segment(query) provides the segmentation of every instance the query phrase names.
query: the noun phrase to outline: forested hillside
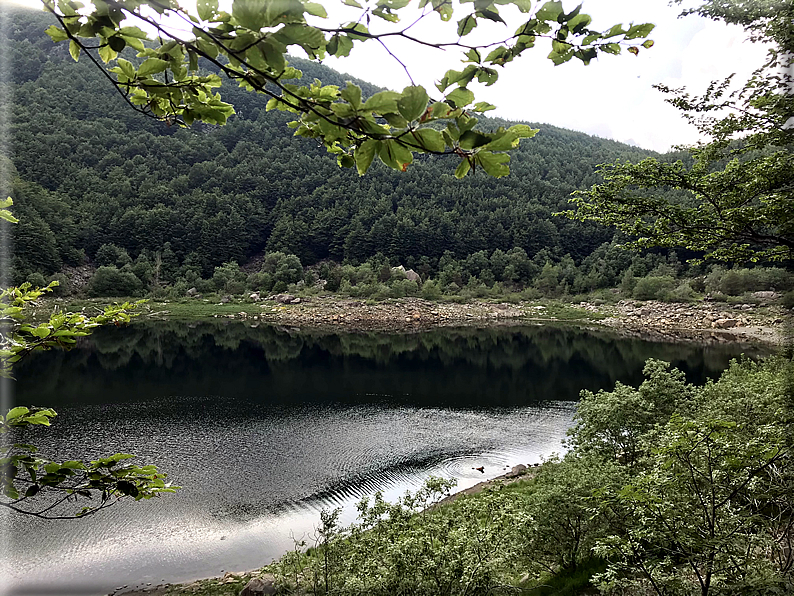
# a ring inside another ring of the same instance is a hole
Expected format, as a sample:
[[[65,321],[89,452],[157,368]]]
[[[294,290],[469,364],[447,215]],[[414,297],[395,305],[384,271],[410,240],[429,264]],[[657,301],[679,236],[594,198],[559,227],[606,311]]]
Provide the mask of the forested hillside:
[[[326,259],[357,264],[381,251],[393,266],[400,263],[428,274],[438,273],[440,257],[463,259],[475,253],[523,249],[530,260],[542,250],[540,264],[569,255],[578,264],[612,236],[609,230],[551,215],[565,207],[570,192],[596,183],[595,165],[619,158],[637,160],[649,152],[575,132],[538,124],[540,133],[515,151],[509,176],[498,180],[481,173],[457,181],[438,157],[422,157],[403,174],[375,166],[365,178],[337,166],[335,158],[309,140],[292,137],[288,114],[265,111],[263,98],[226,85],[222,96],[236,106],[237,114],[224,128],[197,124],[188,130],[171,127],[136,114],[87,60],[74,63],[63,46],[55,46],[44,33],[51,19],[47,14],[21,10],[11,14],[10,47],[14,96],[12,110],[13,164],[18,174],[10,190],[20,222],[15,229],[15,281],[22,281],[34,271],[49,276],[65,265],[76,265],[86,258],[94,260],[100,247],[111,244],[124,249],[133,261],[159,254],[171,277],[190,271],[208,278],[216,266],[231,261],[242,263],[266,250],[297,254],[304,266]],[[322,66],[295,58],[305,77],[339,85],[349,78]],[[376,89],[358,81],[367,95]]]

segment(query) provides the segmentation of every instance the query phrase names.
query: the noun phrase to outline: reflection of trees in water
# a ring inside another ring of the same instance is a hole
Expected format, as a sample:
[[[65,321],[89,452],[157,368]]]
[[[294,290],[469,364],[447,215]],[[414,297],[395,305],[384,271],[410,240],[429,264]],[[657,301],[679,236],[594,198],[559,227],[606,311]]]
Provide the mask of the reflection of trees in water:
[[[22,363],[18,370],[20,392],[25,395],[66,395],[58,400],[103,401],[111,390],[116,400],[139,400],[164,395],[220,395],[270,401],[371,401],[378,392],[392,401],[421,402],[426,405],[517,405],[540,399],[575,399],[581,389],[611,388],[615,381],[639,382],[644,361],[651,357],[669,361],[689,372],[690,380],[701,382],[726,367],[729,359],[739,354],[741,349],[733,345],[711,346],[657,343],[616,337],[606,332],[567,327],[542,326],[478,328],[440,328],[421,333],[334,333],[316,330],[289,331],[271,326],[254,327],[240,322],[214,321],[198,323],[168,321],[153,323],[138,323],[122,329],[102,328],[70,353],[47,353]]]

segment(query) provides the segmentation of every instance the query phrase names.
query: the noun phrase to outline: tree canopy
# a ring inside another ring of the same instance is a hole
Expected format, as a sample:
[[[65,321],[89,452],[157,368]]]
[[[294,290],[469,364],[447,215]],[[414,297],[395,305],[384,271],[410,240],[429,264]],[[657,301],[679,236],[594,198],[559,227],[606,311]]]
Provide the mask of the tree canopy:
[[[794,29],[794,5],[784,0],[751,1],[733,0],[727,2],[710,1],[684,11],[743,26],[751,41],[765,44],[768,49],[767,59],[740,88],[732,89],[732,76],[723,81],[713,81],[702,96],[692,96],[683,89],[673,90],[663,86],[656,87],[671,95],[669,102],[680,110],[708,140],[688,149],[689,159],[670,164],[652,157],[637,163],[616,162],[600,168],[605,182],[577,193],[573,200],[577,210],[568,212],[571,217],[617,227],[635,237],[634,247],[684,247],[705,253],[706,257],[731,261],[791,260],[794,255],[794,129],[791,122],[794,115]]]
[[[414,161],[414,153],[453,154],[460,158],[454,174],[459,178],[479,167],[496,178],[509,173],[507,151],[517,147],[521,139],[534,136],[537,130],[522,124],[488,130],[478,128],[475,115],[495,108],[486,102],[476,102],[470,86],[474,80],[490,86],[498,80],[498,70],[544,40],[552,47],[547,57],[558,65],[575,58],[587,64],[600,53],[619,54],[623,45],[633,54],[653,45],[652,40],[640,41],[651,33],[653,24],[615,25],[601,32],[590,27],[593,18],[581,12],[581,5],[566,13],[560,0],[534,6],[527,0],[477,0],[470,7],[447,0],[420,0],[408,26],[400,20],[410,0],[379,0],[365,7],[355,0],[343,0],[343,4],[358,11],[354,21],[328,25],[328,11],[319,3],[303,0],[233,0],[230,13],[220,9],[217,0],[199,0],[195,11],[182,7],[174,0],[94,1],[89,9],[73,0],[44,0],[44,5],[60,22],[46,31],[55,42],[68,42],[71,55],[77,61],[82,54],[101,69],[132,108],[170,124],[225,123],[235,109],[214,91],[228,79],[267,98],[267,108],[290,112],[298,118],[290,123],[296,135],[320,140],[343,167],[355,168],[363,176],[376,156],[389,167],[404,171]],[[365,98],[360,87],[350,82],[344,88],[315,81],[295,84],[303,73],[288,64],[287,49],[297,46],[311,59],[348,55],[363,44],[380,44],[399,62],[386,44],[395,36],[426,47],[460,49],[464,54],[462,71],[447,70],[432,91],[414,83],[400,92],[385,90]],[[510,4],[527,19],[503,39],[471,44],[466,39],[481,21],[505,22],[500,14]],[[418,37],[412,30],[416,23],[435,15],[445,24],[455,17],[457,24],[448,41]],[[212,64],[223,76],[201,71],[202,60]],[[138,52],[129,60],[119,55],[129,46]],[[156,43],[146,43],[151,34]]]

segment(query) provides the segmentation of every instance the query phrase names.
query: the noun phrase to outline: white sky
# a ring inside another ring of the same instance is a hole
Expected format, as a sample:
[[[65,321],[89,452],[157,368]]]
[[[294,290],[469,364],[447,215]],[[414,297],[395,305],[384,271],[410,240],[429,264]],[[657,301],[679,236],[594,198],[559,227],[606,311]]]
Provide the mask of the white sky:
[[[582,11],[593,16],[591,28],[604,30],[616,23],[656,23],[656,28],[650,36],[656,44],[636,57],[624,51],[620,56],[603,55],[586,67],[576,59],[556,67],[545,57],[550,49],[547,43],[540,43],[500,71],[499,81],[490,89],[475,83],[469,86],[479,99],[498,105],[498,110],[488,113],[510,119],[547,123],[664,152],[674,145],[697,142],[697,133],[652,85],[662,83],[671,87],[685,86],[692,92],[702,92],[711,80],[720,79],[736,71],[738,81],[744,80],[763,60],[765,49],[744,40],[743,29],[691,16],[679,20],[680,6],[670,7],[666,0],[584,0]],[[402,67],[376,43],[368,42],[357,46],[348,58],[325,60],[326,65],[377,85],[399,90],[410,83]],[[449,68],[462,69],[459,50],[440,51],[395,39],[388,41],[388,46],[408,67],[415,81],[434,93],[433,83]],[[494,40],[508,37],[527,17],[517,12],[499,8],[509,26],[492,23],[479,24],[470,38]],[[455,22],[443,24],[436,15],[431,15],[412,31],[418,38],[448,41],[455,40]],[[331,14],[325,26],[354,18],[360,11],[337,5],[339,0],[320,0]],[[375,32],[391,25],[373,18],[370,29]],[[0,0],[34,5],[37,0]],[[564,1],[565,10],[576,7],[576,2]],[[411,20],[405,14],[401,20],[407,24]]]

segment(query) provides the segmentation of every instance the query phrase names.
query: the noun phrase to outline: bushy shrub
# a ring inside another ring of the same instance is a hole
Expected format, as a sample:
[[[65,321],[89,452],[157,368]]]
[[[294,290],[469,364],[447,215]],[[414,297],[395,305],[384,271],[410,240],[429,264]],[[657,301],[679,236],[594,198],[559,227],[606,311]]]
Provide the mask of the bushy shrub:
[[[26,279],[27,282],[31,284],[34,288],[37,287],[44,287],[47,285],[44,277],[40,272],[35,272],[29,274]]]
[[[421,293],[421,297],[427,300],[439,300],[442,295],[441,289],[437,281],[430,279],[422,283]]]
[[[250,289],[257,291],[269,292],[273,287],[275,283],[271,274],[264,272],[260,272],[258,273],[254,273],[248,276],[247,284]]]
[[[717,267],[706,277],[705,286],[706,291],[713,293],[718,292],[732,296],[738,296],[746,292],[751,292],[769,290],[785,291],[794,289],[794,276],[790,273],[783,269],[774,267],[759,267],[751,269],[746,268],[726,270]]]
[[[286,254],[282,252],[273,252],[266,255],[262,268],[262,272],[270,274],[275,282],[283,282],[286,284],[296,283],[302,279],[304,275],[303,267],[298,257],[293,254]]]
[[[239,266],[235,261],[231,261],[223,264],[224,265],[215,268],[212,278],[212,283],[214,287],[218,292],[230,294],[242,294],[245,290],[245,285],[247,278],[244,272],[240,270]]]
[[[691,302],[697,298],[697,294],[693,289],[689,282],[682,282],[673,290],[669,294],[667,298],[669,301],[676,302]]]
[[[58,297],[67,296],[71,293],[71,284],[67,276],[62,273],[56,273],[47,280],[47,284],[53,281],[58,281],[58,286],[54,287],[52,291],[53,295]]]
[[[419,287],[417,282],[404,279],[399,279],[392,282],[390,291],[389,293],[392,298],[399,298],[407,296],[416,296],[419,292]]]
[[[632,294],[634,299],[643,300],[666,300],[672,291],[676,286],[676,280],[670,276],[648,276],[638,279]]]
[[[129,270],[120,270],[113,266],[104,266],[98,268],[90,280],[88,286],[88,294],[93,297],[126,296],[136,296],[141,292],[143,285],[141,281]]]

